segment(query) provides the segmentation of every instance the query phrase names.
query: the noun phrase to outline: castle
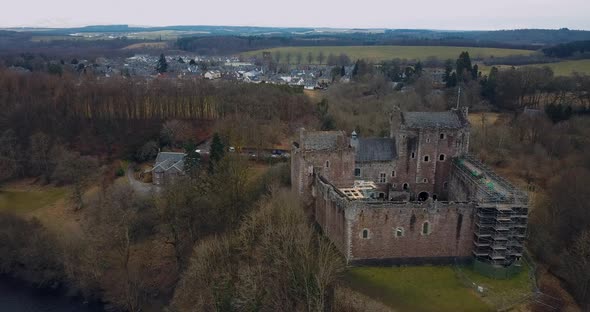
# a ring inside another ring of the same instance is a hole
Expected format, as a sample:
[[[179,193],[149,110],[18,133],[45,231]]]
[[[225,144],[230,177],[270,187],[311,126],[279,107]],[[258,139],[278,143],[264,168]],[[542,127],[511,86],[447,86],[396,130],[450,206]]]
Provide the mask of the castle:
[[[476,260],[494,267],[507,267],[519,262],[522,256],[527,229],[528,196],[468,154],[470,127],[467,117],[469,112],[465,108],[442,112],[394,112],[391,116],[391,129],[389,138],[361,138],[354,131],[349,138],[343,131],[308,131],[301,129],[292,149],[291,176],[293,189],[312,205],[316,222],[350,264],[401,264],[420,263],[441,264]]]

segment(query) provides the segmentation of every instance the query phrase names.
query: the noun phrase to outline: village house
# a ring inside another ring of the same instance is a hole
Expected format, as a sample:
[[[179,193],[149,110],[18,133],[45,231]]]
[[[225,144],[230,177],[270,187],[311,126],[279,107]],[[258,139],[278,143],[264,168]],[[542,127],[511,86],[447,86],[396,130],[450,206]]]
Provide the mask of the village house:
[[[179,176],[184,175],[184,159],[186,155],[185,153],[169,152],[159,152],[157,156],[156,161],[154,166],[151,170],[152,176],[152,183],[155,185],[164,185],[168,183],[174,179]]]
[[[209,70],[204,74],[204,78],[207,79],[212,80],[221,78],[221,71],[217,70]]]

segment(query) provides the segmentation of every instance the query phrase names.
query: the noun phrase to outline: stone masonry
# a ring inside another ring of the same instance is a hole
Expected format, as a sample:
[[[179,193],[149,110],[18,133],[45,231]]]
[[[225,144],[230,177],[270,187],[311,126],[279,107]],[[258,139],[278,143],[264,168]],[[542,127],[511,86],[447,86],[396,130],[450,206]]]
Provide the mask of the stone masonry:
[[[293,188],[313,207],[315,219],[326,235],[351,264],[448,263],[458,261],[468,261],[474,258],[498,265],[509,265],[520,259],[526,228],[526,196],[472,158],[467,154],[469,143],[469,127],[466,110],[453,110],[445,112],[396,113],[391,117],[392,130],[389,138],[361,138],[354,131],[349,139],[342,131],[320,132],[301,130],[293,147],[291,175]],[[357,185],[375,185],[374,189],[361,188]],[[350,198],[351,191],[365,196]],[[373,184],[358,184],[354,181],[368,181]]]

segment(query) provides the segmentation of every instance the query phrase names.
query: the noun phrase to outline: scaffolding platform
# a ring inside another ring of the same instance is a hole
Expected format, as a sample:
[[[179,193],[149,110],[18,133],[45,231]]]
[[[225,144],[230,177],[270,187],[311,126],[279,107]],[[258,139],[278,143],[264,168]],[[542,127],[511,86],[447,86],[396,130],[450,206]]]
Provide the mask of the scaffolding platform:
[[[477,202],[474,238],[473,242],[474,246],[473,254],[476,260],[498,266],[509,266],[519,261],[522,256],[527,229],[528,213],[528,197],[526,193],[519,190],[507,181],[496,174],[489,168],[470,155],[455,159],[453,174],[468,190],[468,200]]]

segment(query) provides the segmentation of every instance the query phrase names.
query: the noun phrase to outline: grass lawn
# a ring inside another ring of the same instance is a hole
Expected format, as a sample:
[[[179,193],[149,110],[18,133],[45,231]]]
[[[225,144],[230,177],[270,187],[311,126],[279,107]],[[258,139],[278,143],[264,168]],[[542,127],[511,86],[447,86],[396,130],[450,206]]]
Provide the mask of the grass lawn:
[[[590,59],[586,59],[584,60],[564,61],[556,63],[540,64],[526,65],[529,66],[542,67],[546,66],[552,69],[556,76],[567,76],[571,75],[575,72],[586,74],[590,74]]]
[[[464,268],[463,271],[468,278],[484,288],[488,289],[484,300],[496,306],[501,307],[516,301],[531,293],[532,291],[531,283],[529,279],[529,273],[528,268],[526,265],[521,272],[513,278],[506,280],[499,280],[486,277],[481,275],[469,268]]]
[[[297,54],[301,53],[303,58],[302,63],[307,63],[307,56],[310,51],[314,59],[312,63],[318,63],[317,58],[320,52],[323,52],[326,59],[329,54],[339,55],[342,53],[347,54],[352,60],[359,59],[366,59],[376,61],[390,60],[395,58],[413,60],[425,60],[430,57],[436,57],[442,60],[451,59],[456,60],[462,51],[468,51],[472,59],[494,56],[495,57],[500,57],[512,55],[527,55],[535,52],[527,50],[508,49],[465,47],[435,46],[320,46],[318,47],[284,47],[247,52],[243,55],[252,56],[262,56],[262,51],[269,51],[274,54],[277,50],[281,52],[281,61],[286,63],[286,54],[291,53],[291,63],[295,63]]]
[[[66,188],[47,187],[33,190],[3,189],[0,190],[0,211],[5,211],[17,213],[26,213],[34,211],[40,208],[45,207],[54,203],[65,196],[67,191]]]
[[[398,311],[432,312],[459,311],[469,311],[473,312],[484,311],[493,311],[492,307],[483,301],[471,290],[463,286],[451,266],[421,266],[419,267],[361,267],[351,269],[346,275],[345,279],[351,288],[380,301]]]

